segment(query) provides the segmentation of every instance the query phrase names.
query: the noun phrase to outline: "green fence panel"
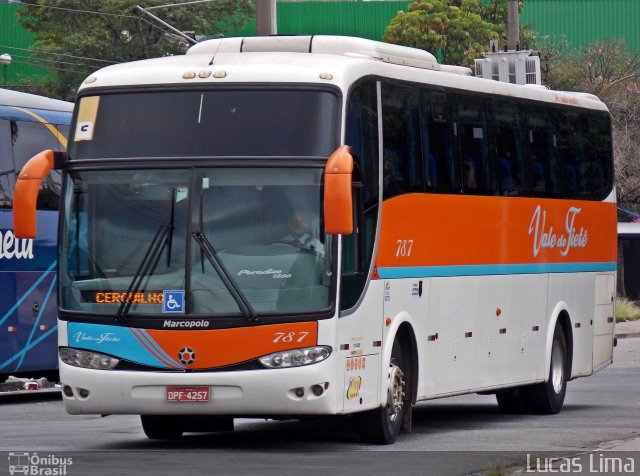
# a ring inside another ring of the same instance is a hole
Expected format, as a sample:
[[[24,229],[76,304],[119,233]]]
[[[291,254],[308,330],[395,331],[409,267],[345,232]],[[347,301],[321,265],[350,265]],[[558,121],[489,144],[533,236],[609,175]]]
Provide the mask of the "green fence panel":
[[[544,36],[565,37],[573,49],[601,40],[615,38],[624,38],[629,49],[640,49],[640,1],[636,0],[526,0],[524,9],[520,18],[521,24],[532,24],[537,36]]]

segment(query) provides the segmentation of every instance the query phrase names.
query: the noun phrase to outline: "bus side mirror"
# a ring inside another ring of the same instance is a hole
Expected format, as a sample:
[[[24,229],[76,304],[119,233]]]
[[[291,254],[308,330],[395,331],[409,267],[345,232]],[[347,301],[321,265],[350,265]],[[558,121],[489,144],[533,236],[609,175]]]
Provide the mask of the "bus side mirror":
[[[37,229],[36,224],[36,210],[38,194],[42,181],[53,168],[60,168],[65,156],[64,153],[46,150],[31,158],[25,165],[20,172],[14,189],[13,208],[13,233],[16,238],[27,239],[35,238]]]
[[[349,234],[353,233],[353,218],[352,185],[353,159],[349,151],[349,146],[342,145],[332,153],[327,162],[324,173],[324,207],[325,233],[330,234]]]

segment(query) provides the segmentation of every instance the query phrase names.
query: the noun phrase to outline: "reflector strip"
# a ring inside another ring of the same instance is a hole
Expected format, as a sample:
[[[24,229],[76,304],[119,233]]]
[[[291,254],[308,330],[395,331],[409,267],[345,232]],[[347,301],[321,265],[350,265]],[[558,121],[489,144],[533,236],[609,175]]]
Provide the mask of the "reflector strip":
[[[540,326],[536,325],[537,326],[533,326],[532,329],[533,332],[536,332],[540,330]]]
[[[433,335],[429,335],[428,337],[428,341],[434,341],[438,339],[438,333],[437,333]]]
[[[608,317],[607,319],[607,323],[613,323],[614,319],[613,317]]]
[[[507,330],[506,328],[501,328],[499,331],[500,334],[506,334]]]
[[[381,347],[382,345],[382,341],[373,341],[373,347]]]
[[[577,322],[574,327],[576,328],[580,328],[581,327],[581,323]]]
[[[473,333],[471,332],[466,332],[465,334],[465,338],[469,338],[473,336]]]
[[[349,350],[349,344],[341,344],[340,346],[340,350]]]

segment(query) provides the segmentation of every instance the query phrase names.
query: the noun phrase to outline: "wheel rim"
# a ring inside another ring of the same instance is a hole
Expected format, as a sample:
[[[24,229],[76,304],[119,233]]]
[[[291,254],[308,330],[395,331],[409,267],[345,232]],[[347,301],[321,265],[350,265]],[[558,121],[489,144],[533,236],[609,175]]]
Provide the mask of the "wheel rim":
[[[389,368],[388,404],[389,419],[391,422],[395,422],[403,408],[404,386],[403,373],[401,369],[392,362]]]
[[[554,341],[552,349],[551,370],[551,381],[554,392],[558,395],[561,393],[564,385],[564,357],[562,347],[558,341]]]

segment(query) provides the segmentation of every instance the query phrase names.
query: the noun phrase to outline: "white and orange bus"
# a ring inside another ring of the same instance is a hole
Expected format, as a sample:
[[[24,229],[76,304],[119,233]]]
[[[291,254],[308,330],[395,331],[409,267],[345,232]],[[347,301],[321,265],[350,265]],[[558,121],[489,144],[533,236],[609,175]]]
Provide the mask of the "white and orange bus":
[[[557,413],[562,407],[568,380],[592,374],[612,362],[616,253],[616,212],[609,113],[604,104],[592,95],[564,93],[470,77],[468,69],[442,65],[424,51],[355,38],[317,36],[216,39],[196,45],[184,55],[107,67],[89,76],[78,92],[68,153],[37,155],[21,173],[14,200],[15,231],[18,237],[34,236],[33,197],[40,179],[53,167],[64,173],[59,234],[59,355],[65,407],[70,414],[139,414],[149,438],[177,438],[185,432],[232,429],[234,418],[351,414],[364,441],[391,443],[402,429],[410,431],[412,405],[419,401],[472,392],[494,393],[505,412]]]

